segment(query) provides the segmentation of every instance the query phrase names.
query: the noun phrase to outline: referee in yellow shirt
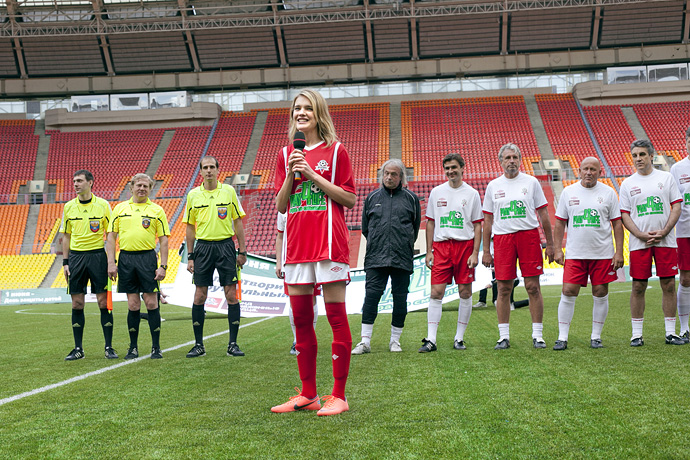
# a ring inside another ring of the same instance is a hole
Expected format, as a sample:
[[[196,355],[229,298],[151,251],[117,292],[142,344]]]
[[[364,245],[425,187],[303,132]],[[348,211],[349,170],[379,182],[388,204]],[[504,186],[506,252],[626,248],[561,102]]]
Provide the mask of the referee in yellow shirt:
[[[155,182],[146,174],[135,174],[131,180],[132,199],[118,204],[113,211],[107,238],[108,276],[114,281],[119,278],[117,291],[127,293],[128,313],[127,321],[130,338],[130,345],[125,359],[133,359],[138,357],[138,340],[140,320],[141,292],[148,312],[148,321],[152,339],[151,359],[158,359],[162,358],[159,340],[161,320],[158,304],[159,281],[165,278],[167,268],[169,227],[165,213],[162,207],[151,202],[148,197]],[[115,249],[118,234],[120,241],[120,259],[116,262]],[[160,244],[160,267],[155,251],[157,237]]]
[[[68,285],[68,291],[72,299],[72,327],[75,346],[65,359],[69,361],[81,359],[85,356],[82,344],[83,333],[85,322],[84,307],[88,281],[91,281],[91,292],[95,294],[100,311],[101,323],[105,340],[105,358],[110,359],[117,359],[118,355],[112,347],[113,323],[113,315],[107,308],[107,288],[108,282],[107,259],[104,247],[105,234],[111,217],[111,209],[107,201],[92,194],[94,179],[92,173],[86,170],[77,170],[73,176],[73,184],[77,197],[65,204],[60,230],[63,235],[62,241],[63,259],[63,272]]]
[[[213,271],[218,270],[220,286],[223,286],[228,307],[229,339],[227,356],[245,356],[237,344],[237,338],[240,322],[240,304],[236,297],[237,273],[237,266],[242,267],[246,262],[246,245],[242,219],[245,213],[232,186],[218,183],[219,162],[214,157],[206,156],[200,160],[200,171],[203,181],[201,185],[188,193],[183,222],[187,223],[186,236],[186,243],[188,250],[188,271],[193,274],[193,281],[196,286],[192,312],[193,329],[196,343],[186,356],[190,358],[206,355],[203,342],[204,308],[209,286],[213,286]],[[236,256],[233,235],[237,236],[238,248]]]

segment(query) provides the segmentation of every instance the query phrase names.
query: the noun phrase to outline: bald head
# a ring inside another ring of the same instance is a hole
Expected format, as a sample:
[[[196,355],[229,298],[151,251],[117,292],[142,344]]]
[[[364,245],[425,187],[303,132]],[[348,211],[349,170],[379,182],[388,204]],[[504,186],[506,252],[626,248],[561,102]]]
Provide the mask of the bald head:
[[[581,180],[581,185],[587,188],[593,187],[597,184],[601,171],[601,165],[598,158],[594,157],[588,157],[583,159],[581,163],[579,168]]]

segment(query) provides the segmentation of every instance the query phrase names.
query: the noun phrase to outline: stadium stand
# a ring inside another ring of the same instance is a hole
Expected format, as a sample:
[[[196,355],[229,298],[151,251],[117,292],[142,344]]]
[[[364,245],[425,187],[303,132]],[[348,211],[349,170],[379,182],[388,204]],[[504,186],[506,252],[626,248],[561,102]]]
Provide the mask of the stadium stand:
[[[164,198],[184,195],[206,144],[211,130],[210,125],[200,127],[186,127],[176,128],[172,139],[154,176],[154,180],[162,180],[163,183],[155,196]]]
[[[690,125],[690,101],[657,103],[645,104],[635,104],[633,108],[641,124],[658,153],[666,155],[673,158],[673,162],[678,162],[687,156],[685,144],[685,133]]]
[[[0,120],[0,167],[0,204],[7,203],[16,203],[19,187],[33,178],[39,140],[39,136],[34,134],[35,120]]]
[[[32,289],[40,286],[54,261],[57,255],[53,254],[33,254],[31,255],[0,255],[0,285],[4,289],[23,289],[27,288]],[[60,271],[60,276],[64,277]]]
[[[549,141],[555,156],[565,162],[569,163],[575,176],[579,176],[579,164],[585,158],[591,156],[599,157],[590,138],[575,101],[571,93],[565,94],[539,94],[535,95],[536,100]]]
[[[629,126],[620,106],[614,105],[598,106],[582,107],[597,141],[612,171],[615,176],[628,176],[634,172],[630,155],[630,145],[635,136]]]
[[[32,253],[49,253],[51,244],[59,230],[64,204],[60,203],[45,203],[40,206],[37,225],[34,240]]]
[[[0,234],[2,238],[0,245],[0,255],[19,255],[23,241],[24,234],[29,210],[29,205],[4,205],[0,207]]]
[[[72,198],[71,183],[73,173],[79,169],[87,169],[95,173],[94,193],[108,200],[117,199],[134,172],[132,171],[145,172],[162,137],[164,129],[144,129],[136,130],[78,132],[51,132],[50,146],[46,176],[48,183],[57,184],[57,201],[66,201]]]
[[[435,179],[442,176],[441,159],[449,152],[461,153],[468,163],[465,169],[466,179],[495,177],[502,171],[497,155],[499,148],[507,142],[513,142],[521,148],[523,159],[523,170],[528,173],[533,173],[532,161],[540,161],[541,157],[531,125],[523,96],[507,96],[419,101],[402,101],[401,106],[402,134],[402,160],[406,165],[414,167],[414,176],[421,180]]]

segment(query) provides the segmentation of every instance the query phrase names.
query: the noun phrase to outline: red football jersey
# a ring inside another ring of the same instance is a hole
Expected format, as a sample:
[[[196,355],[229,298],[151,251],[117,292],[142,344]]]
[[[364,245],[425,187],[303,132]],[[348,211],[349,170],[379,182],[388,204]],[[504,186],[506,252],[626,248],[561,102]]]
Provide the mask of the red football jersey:
[[[290,264],[328,260],[349,264],[349,233],[345,222],[344,207],[332,200],[313,182],[306,179],[293,184],[287,208],[288,215],[286,228],[284,234],[284,244],[286,248],[286,264]],[[312,169],[323,176],[327,180],[348,192],[356,193],[349,156],[345,148],[338,142],[328,146],[323,142],[304,150],[306,160]],[[278,156],[275,184],[276,193],[280,190],[287,174],[287,157],[292,150],[292,146],[284,148]]]

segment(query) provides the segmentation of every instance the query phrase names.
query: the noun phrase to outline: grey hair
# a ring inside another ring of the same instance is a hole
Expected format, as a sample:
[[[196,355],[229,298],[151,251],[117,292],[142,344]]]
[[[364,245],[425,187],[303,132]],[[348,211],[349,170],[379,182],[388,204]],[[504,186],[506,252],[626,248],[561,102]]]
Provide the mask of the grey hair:
[[[508,143],[504,145],[499,149],[498,156],[499,162],[503,162],[503,154],[505,150],[512,150],[517,154],[520,159],[522,158],[521,152],[518,146],[512,143]]]
[[[401,176],[401,182],[402,186],[407,186],[407,174],[406,168],[402,160],[398,159],[389,159],[382,165],[380,171],[381,171],[380,178],[380,184],[383,185],[383,181],[384,171],[387,166],[392,166],[396,167],[400,170]]]
[[[136,184],[135,183],[143,179],[147,180],[149,183],[149,188],[152,189],[155,182],[154,181],[151,177],[146,174],[142,173],[138,173],[133,176],[130,182],[130,186],[132,187]]]
[[[630,147],[631,152],[635,147],[642,148],[646,148],[649,155],[651,156],[655,156],[656,152],[652,144],[649,140],[645,139],[638,139],[634,141],[633,141]]]

